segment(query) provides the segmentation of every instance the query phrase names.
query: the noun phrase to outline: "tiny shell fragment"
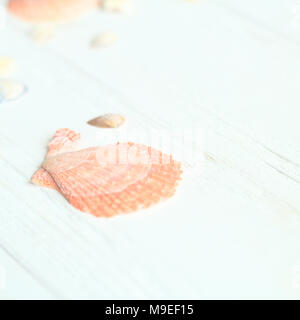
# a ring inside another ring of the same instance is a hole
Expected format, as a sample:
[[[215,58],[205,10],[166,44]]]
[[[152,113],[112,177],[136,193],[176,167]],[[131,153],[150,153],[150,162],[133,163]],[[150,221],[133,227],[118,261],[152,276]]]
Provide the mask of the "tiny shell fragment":
[[[97,36],[92,40],[90,44],[91,48],[96,48],[105,47],[110,45],[114,43],[118,38],[118,37],[115,33],[111,32],[105,32],[107,33],[103,33]]]
[[[54,35],[54,25],[52,24],[40,24],[36,26],[35,26],[32,32],[32,37],[36,42],[40,43],[44,43],[52,39]]]
[[[13,80],[6,79],[4,80],[0,80],[0,102],[6,102],[14,100],[22,96],[26,91],[26,87],[21,83]]]
[[[101,3],[101,5],[104,10],[113,11],[118,11],[116,12],[122,11],[125,9],[128,4],[128,0],[102,0]]]
[[[123,125],[125,121],[125,118],[122,116],[118,114],[106,114],[96,118],[89,121],[88,124],[101,128],[117,128]]]
[[[14,71],[16,67],[15,61],[11,58],[7,57],[0,57],[0,75],[1,77],[10,76]]]

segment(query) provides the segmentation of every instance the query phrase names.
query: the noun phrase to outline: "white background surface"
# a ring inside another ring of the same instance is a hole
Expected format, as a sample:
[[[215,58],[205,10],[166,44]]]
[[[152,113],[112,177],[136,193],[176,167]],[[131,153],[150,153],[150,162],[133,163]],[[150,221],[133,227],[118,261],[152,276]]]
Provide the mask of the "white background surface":
[[[130,298],[287,298],[298,299],[300,295],[300,213],[300,129],[299,125],[300,71],[300,26],[294,23],[300,1],[284,0],[203,0],[194,5],[179,0],[135,0],[137,10],[133,16],[96,12],[74,23],[60,27],[54,40],[43,46],[37,44],[28,36],[27,27],[10,18],[1,33],[0,55],[16,58],[18,69],[15,78],[24,81],[30,92],[18,101],[0,106],[0,271],[5,279],[0,287],[1,299],[60,298],[107,299]],[[119,111],[128,119],[128,125],[158,128],[201,126],[204,132],[205,148],[205,163],[201,176],[186,176],[174,198],[149,210],[108,220],[96,218],[76,211],[57,192],[36,187],[29,183],[30,177],[42,162],[48,141],[56,129],[63,127],[98,134],[97,129],[87,126],[86,121],[103,113]],[[114,46],[97,51],[90,50],[88,44],[93,36],[105,31],[116,31],[120,39]]]

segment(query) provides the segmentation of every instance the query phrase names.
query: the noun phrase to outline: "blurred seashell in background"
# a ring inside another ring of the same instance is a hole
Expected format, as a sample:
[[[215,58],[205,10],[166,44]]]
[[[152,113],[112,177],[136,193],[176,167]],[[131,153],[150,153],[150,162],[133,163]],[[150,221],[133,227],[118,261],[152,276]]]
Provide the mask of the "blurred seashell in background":
[[[74,19],[87,12],[98,7],[100,2],[97,0],[9,0],[8,5],[8,9],[11,13],[20,18],[32,22],[46,22],[53,21],[70,20]]]
[[[27,89],[25,85],[17,81],[10,79],[4,79],[0,80],[0,103],[7,102],[18,99],[20,97],[24,94],[26,93]]]
[[[132,2],[128,0],[102,0],[101,3],[101,7],[105,10],[119,12],[126,12],[131,11],[132,7]]]
[[[0,57],[0,76],[3,77],[9,76],[15,71],[16,67],[16,65],[15,60],[9,57]]]
[[[39,24],[34,27],[31,33],[33,40],[39,43],[43,43],[47,42],[53,38],[54,36],[55,31],[55,27],[53,23],[45,23],[43,24]]]
[[[90,47],[93,48],[99,48],[108,46],[116,42],[118,38],[117,34],[113,32],[104,32],[106,33],[102,33],[93,38],[90,44]]]

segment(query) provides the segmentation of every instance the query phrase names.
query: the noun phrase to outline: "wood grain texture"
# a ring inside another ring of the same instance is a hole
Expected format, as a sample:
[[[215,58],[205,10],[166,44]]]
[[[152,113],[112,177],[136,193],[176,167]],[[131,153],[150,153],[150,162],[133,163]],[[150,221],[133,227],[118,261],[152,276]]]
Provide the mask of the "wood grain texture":
[[[300,263],[299,249],[300,211],[300,152],[299,145],[300,51],[297,32],[287,27],[289,12],[298,2],[261,1],[226,1],[201,1],[195,6],[178,0],[156,1],[139,0],[135,16],[118,16],[96,12],[72,25],[62,26],[53,42],[43,46],[36,45],[27,35],[27,27],[11,19],[1,34],[5,45],[0,54],[15,57],[19,67],[16,77],[28,85],[30,93],[21,100],[0,106],[0,264],[7,272],[7,287],[0,290],[0,298],[129,298],[300,298],[293,271]],[[101,114],[114,112],[124,114],[130,126],[161,129],[201,127],[204,135],[205,162],[203,170],[196,176],[186,175],[176,197],[150,210],[110,220],[97,219],[74,210],[57,192],[30,185],[29,179],[43,159],[48,141],[58,127],[69,127],[101,139],[98,129],[87,126],[86,121]],[[99,51],[91,51],[87,45],[92,37],[102,31],[118,32],[121,40],[115,45]],[[285,12],[280,19],[277,12]]]

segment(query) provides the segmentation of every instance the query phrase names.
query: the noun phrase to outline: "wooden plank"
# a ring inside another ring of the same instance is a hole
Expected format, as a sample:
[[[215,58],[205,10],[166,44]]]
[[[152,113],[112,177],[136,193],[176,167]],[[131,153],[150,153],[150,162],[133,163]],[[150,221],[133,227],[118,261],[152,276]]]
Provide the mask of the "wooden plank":
[[[140,1],[138,14],[131,18],[96,13],[70,26],[65,26],[54,42],[44,47],[34,44],[15,23],[2,36],[8,45],[2,52],[16,57],[20,68],[16,76],[29,86],[29,94],[17,102],[1,106],[0,123],[0,193],[1,203],[0,244],[27,272],[39,283],[56,298],[299,298],[299,290],[293,287],[293,268],[299,264],[299,157],[298,137],[299,58],[297,46],[277,35],[262,31],[261,27],[229,12],[215,1],[204,2],[194,7],[170,1],[158,10],[159,1]],[[41,189],[29,184],[30,177],[43,159],[48,141],[58,127],[70,127],[103,142],[102,131],[86,126],[86,120],[105,112],[120,112],[127,117],[129,127],[170,130],[174,128],[201,127],[204,133],[206,159],[201,174],[193,171],[188,172],[176,197],[147,211],[110,220],[97,219],[76,211],[55,191]],[[119,32],[122,40],[115,46],[95,53],[88,50],[88,41],[96,32],[108,30],[104,25]],[[268,39],[270,44],[251,36],[245,30],[250,30]]]
[[[31,274],[31,271],[22,266],[20,262],[13,257],[10,252],[6,251],[1,248],[0,251],[0,300],[21,299],[52,299],[54,297],[44,285],[35,279],[35,276]]]

